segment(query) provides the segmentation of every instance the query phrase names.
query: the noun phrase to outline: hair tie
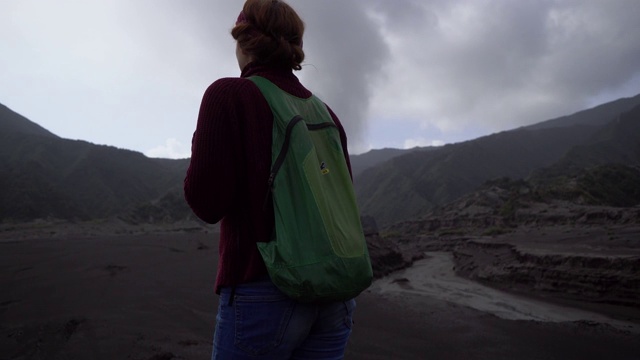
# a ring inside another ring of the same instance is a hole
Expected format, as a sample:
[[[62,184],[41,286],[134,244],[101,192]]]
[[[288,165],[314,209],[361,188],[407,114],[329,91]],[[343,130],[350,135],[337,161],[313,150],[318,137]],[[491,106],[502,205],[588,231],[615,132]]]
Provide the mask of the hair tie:
[[[248,18],[247,20],[246,16],[242,10],[237,18],[236,22],[236,26],[237,25],[245,23],[248,23]]]

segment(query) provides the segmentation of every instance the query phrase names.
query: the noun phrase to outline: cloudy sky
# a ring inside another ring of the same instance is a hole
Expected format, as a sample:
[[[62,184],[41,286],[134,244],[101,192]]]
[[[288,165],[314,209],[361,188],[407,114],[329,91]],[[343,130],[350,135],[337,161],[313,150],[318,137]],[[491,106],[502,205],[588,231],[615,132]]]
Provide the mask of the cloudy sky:
[[[297,73],[305,85],[326,101],[345,124],[353,154],[381,147],[403,148],[457,142],[576,112],[611,100],[640,94],[640,1],[629,0],[289,0],[306,23],[305,45],[306,59],[303,70]],[[157,157],[188,157],[201,97],[208,85],[220,77],[239,76],[233,39],[228,34],[244,1],[238,0],[0,0],[0,102],[62,137],[136,150]]]

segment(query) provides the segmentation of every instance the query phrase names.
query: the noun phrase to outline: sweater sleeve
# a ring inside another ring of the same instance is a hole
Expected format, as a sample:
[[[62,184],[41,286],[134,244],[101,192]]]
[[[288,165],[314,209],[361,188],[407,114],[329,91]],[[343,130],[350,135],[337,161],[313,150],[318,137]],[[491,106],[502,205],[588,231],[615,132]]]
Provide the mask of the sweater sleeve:
[[[185,199],[193,211],[199,218],[208,223],[216,223],[224,217],[232,204],[236,189],[240,151],[238,139],[239,135],[236,106],[234,104],[234,79],[227,78],[216,81],[207,89],[203,97],[199,112],[196,129],[192,138],[191,159],[184,182],[184,189]]]

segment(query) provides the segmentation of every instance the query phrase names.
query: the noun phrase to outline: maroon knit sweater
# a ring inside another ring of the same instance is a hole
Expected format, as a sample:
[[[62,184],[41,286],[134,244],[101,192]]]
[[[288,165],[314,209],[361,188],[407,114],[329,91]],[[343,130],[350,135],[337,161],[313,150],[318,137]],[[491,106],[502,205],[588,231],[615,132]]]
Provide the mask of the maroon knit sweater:
[[[257,247],[256,242],[266,242],[271,239],[274,223],[272,202],[264,203],[268,190],[268,180],[271,163],[273,114],[268,104],[255,84],[244,77],[256,75],[266,78],[288,93],[301,98],[309,98],[312,93],[304,87],[290,69],[278,69],[250,64],[243,69],[241,78],[222,78],[210,85],[203,96],[196,129],[192,141],[192,156],[184,183],[185,198],[193,211],[199,218],[208,223],[221,222],[219,250],[219,261],[216,282],[216,293],[220,293],[220,288],[249,282],[266,274],[266,268]],[[343,150],[350,170],[346,138],[343,128],[335,114],[328,109],[340,132]]]

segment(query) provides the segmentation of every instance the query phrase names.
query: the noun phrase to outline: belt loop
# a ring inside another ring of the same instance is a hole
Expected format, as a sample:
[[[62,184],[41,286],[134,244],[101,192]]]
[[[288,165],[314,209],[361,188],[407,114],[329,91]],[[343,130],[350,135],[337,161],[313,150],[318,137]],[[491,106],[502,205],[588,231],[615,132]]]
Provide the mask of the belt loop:
[[[234,299],[236,290],[236,286],[234,284],[231,289],[230,297],[228,302],[228,306],[232,306]]]

